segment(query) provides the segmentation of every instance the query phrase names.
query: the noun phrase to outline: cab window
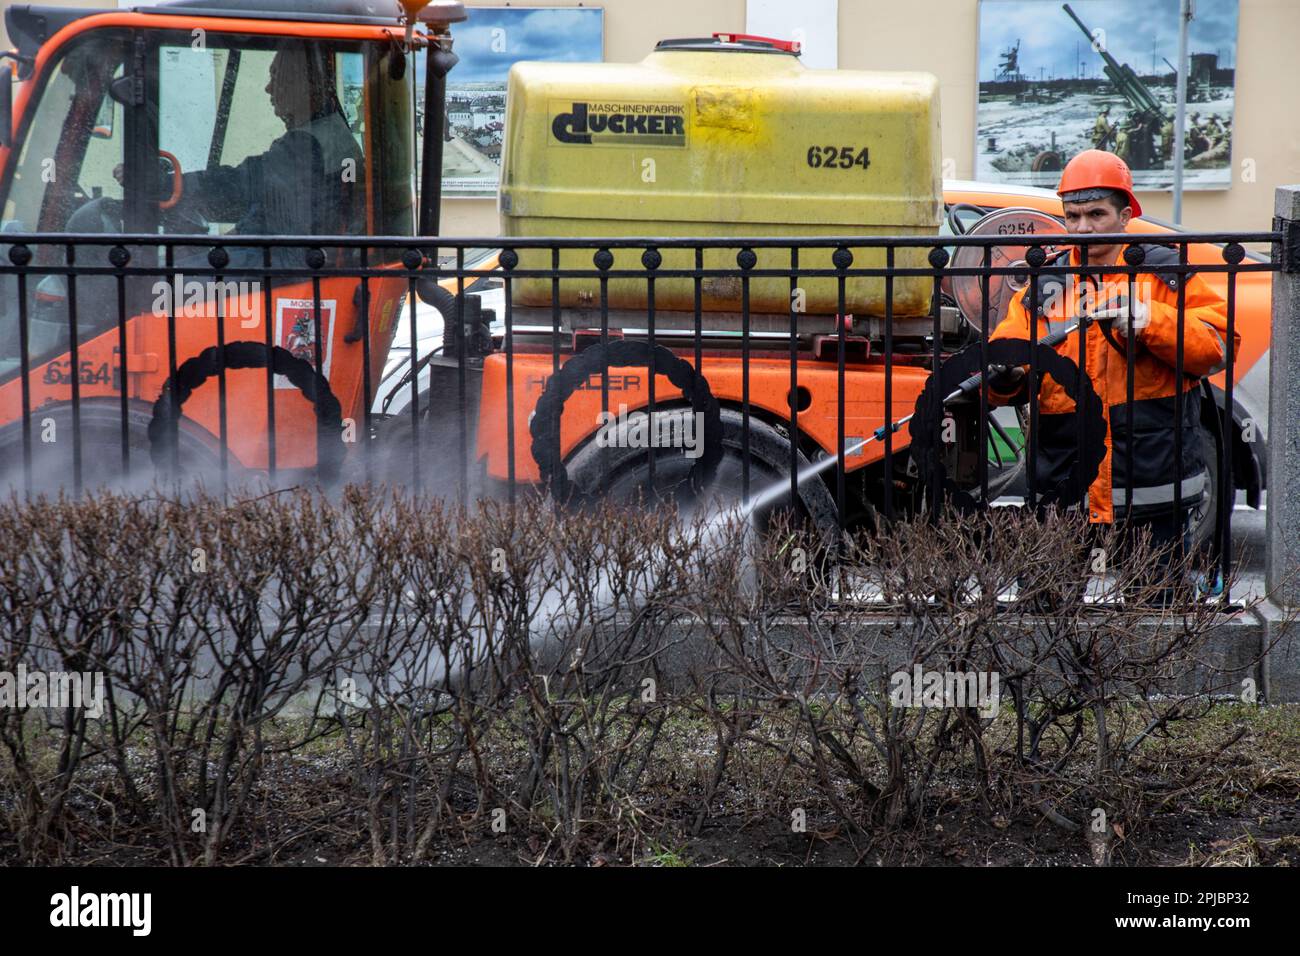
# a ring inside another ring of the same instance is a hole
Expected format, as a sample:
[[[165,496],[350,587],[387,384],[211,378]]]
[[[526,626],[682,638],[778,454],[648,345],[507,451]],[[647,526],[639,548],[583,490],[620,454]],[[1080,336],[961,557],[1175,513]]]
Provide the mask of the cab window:
[[[8,187],[0,230],[0,257],[9,255],[3,233],[27,232],[38,233],[62,232],[97,233],[121,231],[125,199],[122,176],[126,136],[125,107],[111,96],[112,82],[122,77],[130,43],[127,31],[102,29],[70,41],[48,67],[31,119],[24,126],[24,137]],[[60,247],[36,246],[26,287],[29,357],[34,364],[67,348],[74,316],[70,315],[67,279],[61,275],[40,273],[41,266],[63,266],[65,253]],[[0,276],[0,381],[16,373],[20,367],[18,277]],[[116,319],[115,310],[86,308],[86,302],[113,301],[113,278],[87,277],[77,280],[81,306],[75,319],[79,336],[98,332]]]
[[[130,39],[124,31],[96,31],[69,44],[48,75],[32,120],[27,124],[25,138],[9,188],[3,214],[5,230],[34,232],[103,231],[94,220],[119,213],[122,200],[121,171],[125,139],[123,106],[109,97],[112,80],[121,77]]]
[[[411,199],[400,194],[410,181],[409,169],[397,176],[398,190],[391,188],[395,161],[409,163],[409,96],[407,84],[390,78],[386,60],[396,53],[386,44],[208,35],[204,48],[195,50],[188,37],[159,47],[157,147],[182,169],[182,187],[177,205],[160,218],[161,231],[237,235],[361,235],[409,225]]]

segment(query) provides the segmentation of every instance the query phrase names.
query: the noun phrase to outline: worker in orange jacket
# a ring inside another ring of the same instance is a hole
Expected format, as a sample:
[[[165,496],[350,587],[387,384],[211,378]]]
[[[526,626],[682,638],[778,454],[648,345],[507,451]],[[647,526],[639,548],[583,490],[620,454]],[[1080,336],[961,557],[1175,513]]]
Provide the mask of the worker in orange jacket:
[[[1173,540],[1185,548],[1189,513],[1209,489],[1207,457],[1200,426],[1199,380],[1226,367],[1226,303],[1198,276],[1160,270],[1179,263],[1177,248],[1148,244],[1142,246],[1145,256],[1129,297],[1129,275],[1038,275],[1038,337],[1085,318],[1085,371],[1101,402],[1106,421],[1104,457],[1086,496],[1089,521],[1105,525],[1122,518],[1149,528],[1157,545]],[[1086,149],[1066,164],[1058,187],[1069,235],[1123,233],[1132,217],[1142,214],[1128,166],[1116,154]],[[1073,401],[1055,380],[1041,378],[1035,478],[1038,490],[1052,489],[1068,475],[1076,454],[1078,435]],[[1018,292],[990,339],[1030,339],[1030,285]],[[1027,367],[990,368],[990,402],[1004,404],[1025,400]],[[1127,245],[1088,245],[1088,265],[1119,264]],[[1132,435],[1128,425],[1127,335],[1134,335]],[[1181,512],[1175,514],[1175,434],[1182,430]],[[1176,375],[1179,285],[1184,295],[1183,376]],[[1079,335],[1072,332],[1056,351],[1079,364]],[[1080,245],[1059,252],[1055,263],[1081,265]],[[1133,502],[1126,500],[1126,462],[1132,442]],[[1176,394],[1183,392],[1182,421],[1176,421]]]

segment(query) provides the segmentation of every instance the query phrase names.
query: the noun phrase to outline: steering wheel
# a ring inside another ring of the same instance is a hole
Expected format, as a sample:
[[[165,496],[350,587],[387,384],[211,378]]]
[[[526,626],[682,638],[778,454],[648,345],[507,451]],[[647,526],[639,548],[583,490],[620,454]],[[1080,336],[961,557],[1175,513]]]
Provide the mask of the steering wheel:
[[[159,150],[160,173],[172,176],[170,193],[157,201],[159,210],[166,215],[166,232],[206,233],[209,228],[207,220],[196,210],[189,209],[181,204],[184,193],[183,175],[179,161],[173,153]],[[123,231],[123,200],[100,196],[86,199],[67,220],[68,231],[92,233],[111,233]],[[120,184],[123,180],[121,164],[112,173]],[[189,228],[175,228],[179,223]],[[85,191],[79,188],[78,192],[85,196]]]
[[[183,196],[183,172],[177,157],[172,153],[161,149],[158,151],[161,159],[171,164],[172,189],[168,198],[159,201],[159,209],[164,210],[169,210],[175,207],[181,200]]]
[[[170,174],[172,178],[171,191],[167,198],[159,200],[159,208],[163,210],[169,210],[175,207],[182,199],[184,190],[183,177],[183,171],[178,159],[173,153],[160,149],[158,153],[161,161],[160,170],[164,175]],[[113,172],[114,177],[120,185],[124,185],[124,164],[118,163]]]
[[[173,153],[159,149],[160,165],[165,176],[169,166],[172,179],[170,195],[158,200],[158,206],[163,223],[165,232],[176,233],[180,232],[200,234],[209,232],[209,223],[206,217],[193,202],[185,202],[183,171],[179,160]]]

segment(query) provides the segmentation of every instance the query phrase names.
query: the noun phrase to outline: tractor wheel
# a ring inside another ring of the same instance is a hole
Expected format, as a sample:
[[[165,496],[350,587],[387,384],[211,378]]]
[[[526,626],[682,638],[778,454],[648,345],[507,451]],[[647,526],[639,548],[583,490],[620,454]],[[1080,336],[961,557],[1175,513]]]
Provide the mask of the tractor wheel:
[[[129,473],[122,468],[122,411],[118,399],[86,399],[81,402],[80,425],[82,485],[84,489],[149,487],[156,476],[150,457],[151,444],[148,431],[153,412],[149,405],[134,400],[127,405],[126,431]],[[51,493],[74,489],[74,444],[76,440],[71,403],[33,409],[31,416],[32,487],[33,493]],[[178,455],[182,472],[219,480],[220,456],[216,439],[205,430],[183,418],[178,431]],[[22,423],[20,419],[0,428],[0,482],[5,493],[24,488]],[[228,460],[228,474],[233,479],[244,472],[232,456]]]
[[[269,348],[260,342],[232,342],[220,347],[212,346],[184,362],[177,368],[174,379],[166,381],[153,407],[153,416],[147,428],[151,443],[150,454],[160,472],[170,472],[172,465],[173,420],[195,389],[220,373],[220,369],[261,369],[271,366],[275,374],[285,376],[314,407],[317,421],[318,474],[329,482],[338,476],[345,449],[341,441],[341,407],[324,375],[317,373],[311,363],[294,356],[287,350],[278,346]]]
[[[729,407],[720,410],[723,454],[712,482],[700,493],[691,492],[690,475],[697,459],[687,457],[685,448],[671,447],[655,449],[654,479],[651,485],[649,452],[644,448],[630,447],[627,432],[633,427],[634,415],[618,425],[601,448],[594,438],[573,454],[565,465],[572,488],[583,498],[602,498],[629,503],[647,500],[685,500],[708,506],[730,507],[743,501],[744,430],[742,413]],[[751,415],[749,423],[749,488],[751,498],[776,485],[786,486],[786,493],[754,513],[758,528],[765,528],[777,512],[790,510],[789,480],[790,448],[788,440],[767,423]],[[834,534],[838,515],[833,496],[818,475],[801,485],[795,508],[795,517],[809,523],[821,533]],[[692,410],[680,407],[656,411],[657,429],[674,428],[673,434],[685,434]],[[810,464],[801,452],[797,457],[800,472]]]

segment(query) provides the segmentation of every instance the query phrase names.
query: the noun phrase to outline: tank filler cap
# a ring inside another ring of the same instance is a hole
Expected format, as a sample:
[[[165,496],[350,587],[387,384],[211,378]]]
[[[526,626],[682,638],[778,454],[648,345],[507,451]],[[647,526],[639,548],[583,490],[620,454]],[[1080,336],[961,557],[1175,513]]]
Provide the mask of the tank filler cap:
[[[656,45],[655,50],[684,50],[700,52],[738,52],[800,55],[802,46],[801,42],[796,40],[790,41],[752,35],[720,32],[714,32],[710,38],[686,38],[661,40]]]

